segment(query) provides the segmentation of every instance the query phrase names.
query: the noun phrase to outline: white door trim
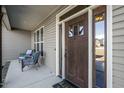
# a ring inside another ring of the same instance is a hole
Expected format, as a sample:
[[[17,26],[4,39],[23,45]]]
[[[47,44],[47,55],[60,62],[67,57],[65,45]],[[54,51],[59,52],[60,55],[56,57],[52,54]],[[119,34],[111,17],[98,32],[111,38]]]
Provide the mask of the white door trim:
[[[92,21],[92,11],[93,10],[89,9],[88,14],[88,20],[89,18],[88,23],[88,32],[89,30],[88,35],[88,56],[89,54],[88,59],[88,82],[89,88],[92,88],[92,65],[93,67],[92,63],[93,65],[92,60],[92,23],[91,25]]]
[[[74,5],[70,6],[69,6],[56,15],[56,75],[59,75],[59,30],[58,25],[61,24],[62,24],[62,77],[64,80],[65,76],[65,56],[64,58],[65,54],[64,56],[65,52],[65,22],[66,22],[85,13],[88,12],[88,32],[89,30],[88,34],[89,32],[88,37],[88,55],[89,53],[88,59],[89,57],[88,62],[88,87],[91,88],[92,88],[92,10],[97,7],[99,7],[95,5],[91,6],[89,6],[89,7],[82,10],[67,18],[61,21],[59,21],[59,17],[75,7],[77,6],[72,6]],[[107,53],[108,53],[107,56],[107,66],[108,64],[107,69],[107,87],[112,87],[112,26],[111,28],[112,22],[112,14],[108,13],[111,12],[112,12],[111,6],[107,6],[107,14],[111,14],[109,15],[107,15],[107,25],[111,25],[109,26],[107,26]]]
[[[107,88],[112,88],[112,5],[107,5]]]

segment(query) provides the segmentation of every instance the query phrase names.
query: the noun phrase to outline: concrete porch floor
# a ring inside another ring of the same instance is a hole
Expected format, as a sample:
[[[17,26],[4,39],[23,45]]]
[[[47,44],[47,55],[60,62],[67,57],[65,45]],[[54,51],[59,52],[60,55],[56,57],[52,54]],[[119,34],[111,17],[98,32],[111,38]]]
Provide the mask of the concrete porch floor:
[[[55,72],[54,74],[47,66],[43,65],[41,65],[40,68],[39,66],[37,71],[35,67],[25,67],[24,72],[21,71],[21,63],[20,63],[16,60],[15,60],[11,62],[9,67],[7,75],[5,79],[4,89],[5,88],[52,88],[52,84],[53,85],[63,80],[61,79],[60,78],[55,76]]]

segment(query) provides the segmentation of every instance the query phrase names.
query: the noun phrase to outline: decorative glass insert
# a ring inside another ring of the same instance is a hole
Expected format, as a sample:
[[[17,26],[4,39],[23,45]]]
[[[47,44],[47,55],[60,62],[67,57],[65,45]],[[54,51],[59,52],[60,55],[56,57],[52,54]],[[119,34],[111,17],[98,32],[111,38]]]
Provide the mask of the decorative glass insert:
[[[73,37],[74,35],[73,27],[71,25],[68,33],[68,37]]]
[[[79,24],[79,35],[84,35],[84,28],[83,24]]]

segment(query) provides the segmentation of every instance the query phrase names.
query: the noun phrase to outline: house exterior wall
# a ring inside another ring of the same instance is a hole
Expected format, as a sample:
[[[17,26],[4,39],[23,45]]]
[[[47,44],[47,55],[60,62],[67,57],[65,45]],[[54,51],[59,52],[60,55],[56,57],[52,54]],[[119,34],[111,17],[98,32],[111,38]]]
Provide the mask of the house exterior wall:
[[[31,47],[31,32],[21,31],[8,31],[4,24],[2,24],[2,61],[3,65],[9,60],[14,60],[18,58],[19,54],[24,52],[27,50],[25,49],[30,49]]]
[[[117,6],[113,6],[113,20],[112,18],[113,24],[113,87],[124,87],[124,6],[118,5],[119,6],[115,5]]]
[[[54,72],[56,72],[56,14],[58,13],[66,7],[64,6],[62,7],[61,8],[57,10],[53,13],[41,23],[39,27],[44,26],[43,37],[43,42],[44,40],[43,46],[43,50],[45,54],[45,59],[44,64],[45,64]],[[32,35],[32,49],[33,47],[33,33]]]
[[[8,17],[6,10],[6,9],[3,5],[2,7],[2,11],[4,14],[2,20],[2,64],[4,65],[7,61],[12,60],[14,60],[18,58],[19,54],[25,52],[27,48],[28,49],[31,49],[31,32],[23,31],[16,30],[12,31],[11,28]]]

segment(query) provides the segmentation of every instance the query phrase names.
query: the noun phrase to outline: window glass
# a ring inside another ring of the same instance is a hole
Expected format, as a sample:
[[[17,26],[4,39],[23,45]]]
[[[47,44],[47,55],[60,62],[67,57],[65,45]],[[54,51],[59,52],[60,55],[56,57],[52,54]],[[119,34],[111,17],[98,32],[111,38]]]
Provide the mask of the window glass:
[[[41,28],[41,29],[35,32],[34,35],[34,49],[37,51],[43,51],[43,28]],[[42,52],[41,55],[43,55]]]
[[[34,32],[34,42],[36,42],[36,36]]]
[[[41,46],[41,56],[43,56],[43,44],[42,42],[40,48]]]
[[[43,41],[43,28],[41,28],[41,41]]]
[[[39,31],[37,31],[37,42],[39,42]]]
[[[68,37],[73,37],[74,35],[73,27],[71,25],[68,33]]]
[[[84,35],[84,28],[83,24],[79,24],[79,35]]]
[[[104,20],[104,16],[105,16],[103,12],[102,14],[98,15],[96,15],[95,20],[96,22]]]
[[[34,44],[34,48],[36,51],[36,44]]]
[[[39,43],[37,43],[37,51],[39,51]]]
[[[96,86],[99,87],[105,87],[105,81],[104,83],[105,79],[105,73],[104,75],[105,71],[105,43],[104,45],[105,37],[105,25],[104,16],[103,15],[105,14],[102,14],[95,16],[95,53],[96,59],[95,57],[96,67]]]

